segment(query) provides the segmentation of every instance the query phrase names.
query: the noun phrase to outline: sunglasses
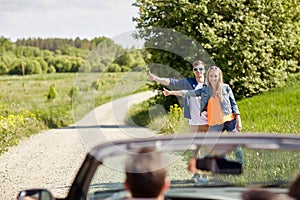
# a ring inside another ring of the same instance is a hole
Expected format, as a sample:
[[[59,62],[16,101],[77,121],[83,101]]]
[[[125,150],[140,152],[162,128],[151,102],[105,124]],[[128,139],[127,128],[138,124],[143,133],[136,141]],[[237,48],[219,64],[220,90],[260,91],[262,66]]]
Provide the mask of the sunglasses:
[[[204,71],[204,68],[193,68],[193,71]]]
[[[210,69],[208,70],[218,70],[220,68],[216,66],[212,66],[208,68]]]

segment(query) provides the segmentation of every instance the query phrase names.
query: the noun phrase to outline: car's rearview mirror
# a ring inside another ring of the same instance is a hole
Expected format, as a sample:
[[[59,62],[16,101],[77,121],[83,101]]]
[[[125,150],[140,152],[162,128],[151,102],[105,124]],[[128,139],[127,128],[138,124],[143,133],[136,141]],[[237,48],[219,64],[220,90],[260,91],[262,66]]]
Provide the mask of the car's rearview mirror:
[[[54,200],[54,198],[52,194],[48,190],[42,189],[30,189],[28,190],[22,190],[18,195],[17,200]]]

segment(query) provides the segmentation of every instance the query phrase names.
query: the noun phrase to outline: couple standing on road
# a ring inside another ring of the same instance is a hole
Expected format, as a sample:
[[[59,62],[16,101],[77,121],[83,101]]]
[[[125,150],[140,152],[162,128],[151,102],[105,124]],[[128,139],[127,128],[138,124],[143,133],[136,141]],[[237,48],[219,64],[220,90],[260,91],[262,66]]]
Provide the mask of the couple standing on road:
[[[181,80],[172,78],[164,78],[153,75],[150,71],[148,74],[148,80],[153,81],[168,86],[173,86],[179,89],[171,91],[164,88],[163,94],[166,96],[173,95],[184,97],[184,117],[188,119],[190,130],[190,132],[204,133],[209,132],[237,132],[241,131],[242,125],[240,113],[233,94],[232,90],[228,84],[223,83],[223,75],[221,70],[219,67],[213,66],[209,67],[205,79],[205,66],[204,62],[198,60],[193,63],[192,68],[194,76],[193,78],[186,78]],[[237,159],[243,165],[243,153],[241,148],[237,147],[234,151]]]
[[[199,132],[226,131],[230,132],[241,131],[242,125],[240,113],[230,86],[223,83],[223,77],[221,69],[215,66],[209,67],[206,77],[204,80],[205,72],[205,67],[203,61],[198,60],[193,63],[193,68],[194,78],[186,78],[181,80],[170,78],[164,78],[156,76],[149,72],[148,75],[148,80],[153,81],[168,86],[173,86],[182,90],[170,91],[164,88],[163,92],[165,96],[174,95],[184,97],[184,117],[189,119],[188,120],[190,128],[190,132]]]

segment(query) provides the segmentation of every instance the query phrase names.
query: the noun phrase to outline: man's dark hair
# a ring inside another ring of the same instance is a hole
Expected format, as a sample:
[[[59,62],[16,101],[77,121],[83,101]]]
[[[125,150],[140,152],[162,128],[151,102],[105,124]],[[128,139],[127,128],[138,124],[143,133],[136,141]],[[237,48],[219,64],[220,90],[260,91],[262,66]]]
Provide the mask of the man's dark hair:
[[[262,189],[251,189],[244,191],[242,195],[242,199],[245,200],[272,200],[279,196],[277,195],[279,194],[273,193],[273,192]]]
[[[194,67],[192,68],[199,66],[199,65],[204,66],[205,66],[204,62],[200,60],[195,60],[197,61],[194,61],[192,65]]]
[[[300,200],[300,175],[299,173],[295,179],[294,179],[290,185],[288,195],[291,197],[297,199],[295,200]]]
[[[128,184],[131,194],[133,198],[154,198],[158,197],[161,192],[164,185],[167,174],[167,169],[163,165],[163,160],[161,154],[153,148],[148,147],[144,147],[139,150],[136,154],[134,154],[127,160],[125,169],[126,171],[126,183]]]

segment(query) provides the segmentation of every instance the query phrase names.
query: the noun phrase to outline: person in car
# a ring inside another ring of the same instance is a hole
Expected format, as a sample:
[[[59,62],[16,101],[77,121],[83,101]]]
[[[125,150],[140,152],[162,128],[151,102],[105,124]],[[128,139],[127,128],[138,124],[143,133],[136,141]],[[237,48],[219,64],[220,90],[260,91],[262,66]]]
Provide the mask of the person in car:
[[[172,95],[181,96],[201,96],[200,111],[200,114],[203,110],[207,110],[208,118],[209,132],[232,132],[241,131],[242,125],[239,109],[234,97],[232,90],[228,84],[223,83],[223,76],[222,72],[220,68],[216,66],[213,66],[208,69],[206,76],[206,84],[202,88],[194,90],[184,90],[170,91],[164,88],[163,94],[166,96]],[[237,147],[235,150],[235,155],[238,161],[242,164],[244,163],[243,157],[243,153],[241,147]]]
[[[300,174],[298,174],[294,180],[292,182],[289,187],[289,190],[288,195],[293,198],[297,200],[300,200]]]
[[[165,78],[156,76],[149,72],[148,75],[148,80],[156,82],[167,86],[171,86],[175,87],[179,89],[189,90],[202,88],[204,83],[205,77],[205,68],[204,63],[200,60],[198,60],[193,63],[192,68],[194,77],[188,77],[183,79]],[[200,102],[201,96],[187,96],[184,99],[184,117],[188,119],[188,123],[190,128],[190,132],[207,132],[208,128],[206,112],[201,113],[197,112],[200,110]]]
[[[170,186],[170,182],[167,178],[167,169],[164,163],[162,155],[157,151],[153,148],[147,147],[142,148],[134,154],[132,154],[130,158],[126,160],[125,167],[126,175],[125,184],[125,188],[131,193],[131,197],[127,199],[137,199],[135,198],[142,199],[150,199],[164,200],[164,192],[168,190]]]
[[[292,200],[290,197],[284,194],[281,194],[269,191],[265,189],[257,188],[252,188],[254,189],[249,189],[243,192],[242,195],[242,200]]]

